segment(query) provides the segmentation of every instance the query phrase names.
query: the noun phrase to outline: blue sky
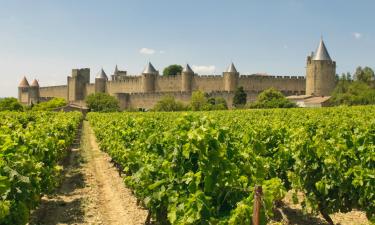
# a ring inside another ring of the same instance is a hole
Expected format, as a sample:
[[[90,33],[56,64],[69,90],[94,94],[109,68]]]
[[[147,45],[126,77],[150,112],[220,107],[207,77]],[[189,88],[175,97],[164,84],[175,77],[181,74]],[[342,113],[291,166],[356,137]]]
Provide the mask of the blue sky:
[[[351,0],[266,0],[260,1],[238,0],[103,0],[0,0],[0,96],[17,96],[17,84],[24,75],[30,81],[36,77],[42,86],[47,85],[65,84],[72,68],[90,67],[92,80],[102,66],[109,76],[117,63],[120,70],[126,70],[131,74],[139,74],[149,59],[159,71],[169,64],[183,64],[187,62],[200,73],[210,73],[221,74],[232,60],[241,74],[264,73],[276,75],[305,75],[305,66],[306,56],[317,47],[321,35],[322,35],[332,58],[337,61],[337,73],[352,71],[359,65],[375,67],[375,20],[372,15],[375,7],[375,0]]]

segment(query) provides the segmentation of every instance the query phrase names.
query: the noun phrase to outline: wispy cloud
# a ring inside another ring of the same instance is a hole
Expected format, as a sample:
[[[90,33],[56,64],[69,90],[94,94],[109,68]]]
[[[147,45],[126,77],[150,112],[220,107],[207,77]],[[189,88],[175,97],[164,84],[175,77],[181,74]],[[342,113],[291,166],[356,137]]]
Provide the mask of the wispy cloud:
[[[194,72],[200,74],[205,75],[209,75],[214,73],[216,69],[217,68],[213,65],[193,65],[192,68]]]
[[[358,32],[354,32],[353,35],[355,39],[361,39],[363,36],[363,34]]]
[[[154,49],[148,48],[141,48],[139,51],[140,54],[148,55],[152,55],[155,54],[156,51]]]
[[[159,53],[161,54],[165,54],[167,52],[163,50],[160,50]]]

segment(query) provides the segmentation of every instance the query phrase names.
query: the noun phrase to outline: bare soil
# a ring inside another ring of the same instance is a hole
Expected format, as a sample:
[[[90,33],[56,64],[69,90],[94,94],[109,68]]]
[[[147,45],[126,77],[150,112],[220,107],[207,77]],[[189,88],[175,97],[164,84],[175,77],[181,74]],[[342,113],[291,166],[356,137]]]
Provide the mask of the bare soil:
[[[83,123],[81,142],[78,141],[64,163],[64,178],[61,185],[55,193],[51,195],[43,197],[40,207],[32,213],[30,224],[96,224],[133,225],[145,223],[148,212],[137,205],[137,200],[132,194],[130,190],[126,188],[121,177],[115,167],[111,164],[108,155],[100,151],[94,135],[87,121]]]

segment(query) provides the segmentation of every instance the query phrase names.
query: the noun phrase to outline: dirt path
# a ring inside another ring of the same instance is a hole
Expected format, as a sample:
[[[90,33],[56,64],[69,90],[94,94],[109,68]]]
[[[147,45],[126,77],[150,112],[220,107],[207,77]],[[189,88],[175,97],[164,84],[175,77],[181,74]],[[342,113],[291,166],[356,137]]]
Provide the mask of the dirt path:
[[[30,224],[106,224],[123,225],[144,224],[147,216],[147,211],[137,206],[136,199],[132,194],[130,190],[126,188],[116,169],[112,165],[108,156],[99,150],[95,137],[87,121],[83,122],[82,135],[80,143],[73,148],[71,153],[65,162],[64,179],[60,188],[52,195],[43,197],[41,206],[32,215]]]

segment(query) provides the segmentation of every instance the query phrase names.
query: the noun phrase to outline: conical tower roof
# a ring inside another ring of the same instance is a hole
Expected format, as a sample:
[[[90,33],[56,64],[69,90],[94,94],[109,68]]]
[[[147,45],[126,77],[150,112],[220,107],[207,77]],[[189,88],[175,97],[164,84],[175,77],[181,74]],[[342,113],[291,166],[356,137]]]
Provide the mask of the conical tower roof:
[[[103,69],[103,67],[100,72],[97,74],[96,78],[101,79],[108,79],[107,75],[106,74]]]
[[[156,69],[154,67],[151,63],[150,61],[145,68],[143,72],[143,74],[148,74],[157,73]]]
[[[235,67],[233,63],[231,63],[231,64],[228,68],[226,72],[233,73],[237,73],[237,69]]]
[[[29,84],[25,76],[24,76],[20,83],[19,84],[18,88],[19,87],[29,87]]]
[[[187,65],[183,68],[182,72],[187,73],[194,73],[194,72],[189,65],[190,64],[185,64]]]
[[[118,73],[118,68],[117,63],[115,67],[114,74],[117,75]]]
[[[314,54],[313,60],[319,60],[332,61],[327,49],[324,43],[323,39],[321,39],[318,47],[315,53]]]
[[[31,84],[30,86],[35,87],[39,87],[39,84],[37,80],[35,79],[34,79]]]

